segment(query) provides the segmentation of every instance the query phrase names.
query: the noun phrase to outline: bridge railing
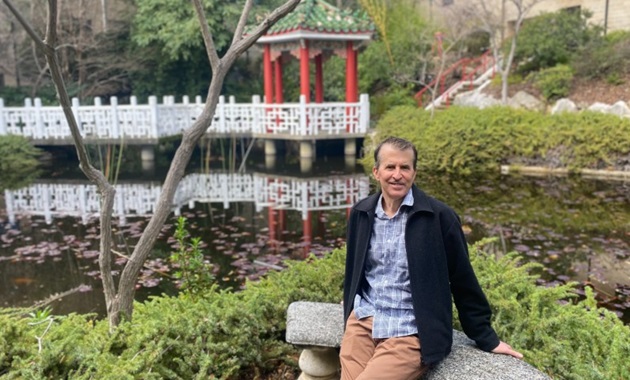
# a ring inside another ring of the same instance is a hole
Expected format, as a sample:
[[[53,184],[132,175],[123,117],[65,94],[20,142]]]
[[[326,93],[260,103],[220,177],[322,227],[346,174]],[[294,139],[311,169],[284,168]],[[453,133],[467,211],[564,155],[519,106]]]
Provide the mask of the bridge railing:
[[[223,95],[219,100],[212,122],[207,131],[211,134],[255,134],[259,135],[320,136],[351,134],[366,134],[369,126],[369,97],[363,93],[357,103],[330,102],[326,103],[307,103],[303,96],[298,103],[269,104],[261,102],[259,96],[252,97],[252,103],[236,103],[232,96],[227,103]],[[76,98],[72,100],[72,109],[83,137],[89,139],[112,139],[155,140],[161,137],[177,135],[192,125],[203,110],[203,104],[198,96],[194,103],[184,96],[182,103],[175,103],[174,97],[168,96],[163,98],[162,104],[158,103],[157,97],[150,96],[147,104],[138,104],[135,97],[130,97],[130,104],[120,105],[116,97],[111,97],[109,105],[103,105],[100,98],[95,98],[95,105],[81,105]],[[61,107],[55,106],[43,106],[40,99],[31,100],[27,98],[23,107],[6,107],[0,98],[0,135],[13,134],[36,140],[70,140],[71,134]]]

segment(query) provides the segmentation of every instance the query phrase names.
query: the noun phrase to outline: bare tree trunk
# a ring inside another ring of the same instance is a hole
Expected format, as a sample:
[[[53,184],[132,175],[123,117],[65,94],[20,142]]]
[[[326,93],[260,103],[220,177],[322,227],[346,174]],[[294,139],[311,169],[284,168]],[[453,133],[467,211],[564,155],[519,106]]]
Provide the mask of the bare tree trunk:
[[[15,33],[15,24],[11,20],[10,25],[11,45],[13,56],[14,70],[14,74],[16,81],[16,86],[19,88],[21,85],[21,75],[18,54],[17,43],[17,39]]]
[[[112,330],[123,320],[132,318],[135,287],[138,275],[153,247],[163,225],[169,214],[175,192],[184,174],[194,149],[210,124],[214,114],[225,76],[235,60],[277,21],[296,7],[300,0],[289,0],[269,14],[257,27],[246,36],[242,35],[248,15],[253,5],[253,0],[246,0],[232,43],[227,52],[222,58],[218,57],[200,0],[193,0],[199,20],[206,49],[213,73],[203,111],[195,123],[183,132],[182,141],[175,154],[166,178],[153,215],[123,270],[119,281],[117,292],[111,270],[112,256],[111,247],[112,241],[111,220],[115,190],[102,173],[90,164],[85,145],[73,114],[70,101],[65,87],[56,53],[57,25],[58,18],[57,0],[48,0],[49,9],[46,34],[46,38],[42,40],[12,4],[10,0],[3,0],[39,48],[45,55],[59,96],[60,102],[69,125],[82,170],[89,179],[95,183],[101,196],[101,213],[100,217],[101,237],[99,260],[100,269],[104,290],[109,323]]]
[[[502,83],[502,90],[501,94],[502,98],[501,97],[502,104],[506,105],[508,100],[508,80],[512,65],[515,53],[516,47],[516,33],[512,38],[511,43],[510,50],[508,54],[503,63],[503,67],[501,71]]]
[[[102,32],[105,33],[107,32],[108,28],[107,4],[107,0],[101,0],[102,18]]]
[[[547,0],[501,0],[500,14],[496,15],[495,2],[488,0],[471,0],[470,4],[466,5],[467,9],[482,23],[482,29],[486,31],[489,35],[493,54],[502,80],[501,93],[501,103],[507,104],[509,86],[508,80],[512,65],[516,48],[518,35],[522,24],[525,18],[537,4]],[[506,19],[506,4],[511,4],[515,11],[514,33],[511,40],[510,50],[507,56],[501,60],[500,53],[500,45],[503,41],[504,31]]]

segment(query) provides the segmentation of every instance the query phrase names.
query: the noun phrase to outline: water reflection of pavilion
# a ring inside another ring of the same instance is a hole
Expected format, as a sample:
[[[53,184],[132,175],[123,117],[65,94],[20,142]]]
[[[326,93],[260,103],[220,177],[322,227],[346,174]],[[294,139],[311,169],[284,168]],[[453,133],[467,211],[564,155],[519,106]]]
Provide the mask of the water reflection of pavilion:
[[[183,178],[175,195],[172,207],[173,212],[178,216],[184,205],[194,209],[194,203],[222,203],[226,209],[233,202],[254,202],[256,211],[261,212],[265,206],[270,210],[270,219],[277,210],[282,218],[283,210],[292,210],[299,211],[306,226],[310,221],[310,212],[322,210],[348,209],[357,201],[369,194],[369,180],[365,175],[357,174],[312,178],[284,177],[260,174],[212,173],[210,174],[191,174]],[[6,210],[10,223],[14,224],[18,215],[43,216],[47,223],[51,223],[55,217],[70,216],[80,218],[84,224],[98,216],[100,205],[96,187],[90,183],[74,181],[62,182],[46,182],[42,181],[18,190],[5,190]],[[147,182],[126,182],[115,185],[116,195],[114,215],[124,225],[127,217],[147,217],[152,214],[158,197],[162,189],[162,183],[146,181]]]

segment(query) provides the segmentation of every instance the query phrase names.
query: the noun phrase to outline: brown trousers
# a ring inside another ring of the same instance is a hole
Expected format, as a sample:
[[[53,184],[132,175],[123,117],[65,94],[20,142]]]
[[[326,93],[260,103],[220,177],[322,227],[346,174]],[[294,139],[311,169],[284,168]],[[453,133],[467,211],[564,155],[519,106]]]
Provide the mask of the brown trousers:
[[[429,369],[421,363],[420,342],[417,335],[380,339],[372,339],[372,317],[357,320],[353,310],[347,321],[345,333],[342,340],[340,353],[341,371],[341,380],[416,380]]]

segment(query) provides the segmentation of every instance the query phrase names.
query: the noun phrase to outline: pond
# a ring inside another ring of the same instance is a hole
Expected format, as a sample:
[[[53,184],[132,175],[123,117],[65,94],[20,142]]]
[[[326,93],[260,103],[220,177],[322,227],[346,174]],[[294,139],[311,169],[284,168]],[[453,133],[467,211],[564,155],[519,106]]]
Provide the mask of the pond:
[[[212,264],[217,283],[238,289],[246,278],[254,280],[270,270],[280,270],[286,259],[301,259],[310,253],[320,256],[334,248],[344,246],[346,220],[350,205],[374,191],[374,183],[359,165],[350,166],[341,158],[319,157],[307,174],[301,172],[299,162],[278,160],[272,170],[264,166],[264,157],[253,155],[243,173],[228,173],[216,167],[206,173],[191,166],[178,190],[171,215],[138,281],[137,300],[143,300],[153,295],[178,293],[173,280],[169,257],[176,247],[173,235],[178,214],[186,217],[191,236],[201,238],[205,255]],[[417,184],[428,193],[451,205],[461,216],[470,243],[486,237],[496,238],[489,248],[498,256],[514,250],[525,260],[541,263],[540,284],[552,284],[575,280],[595,287],[602,305],[617,313],[626,323],[630,323],[630,182],[564,177],[530,177],[493,175],[481,177],[432,176],[418,173]],[[92,312],[103,315],[105,309],[98,269],[97,199],[92,185],[74,170],[58,170],[68,162],[57,162],[31,186],[6,192],[0,206],[0,307],[29,306],[41,301],[55,299],[51,304],[55,313]],[[114,234],[118,270],[146,225],[154,202],[159,193],[165,168],[159,167],[153,171],[122,173],[118,183]]]

